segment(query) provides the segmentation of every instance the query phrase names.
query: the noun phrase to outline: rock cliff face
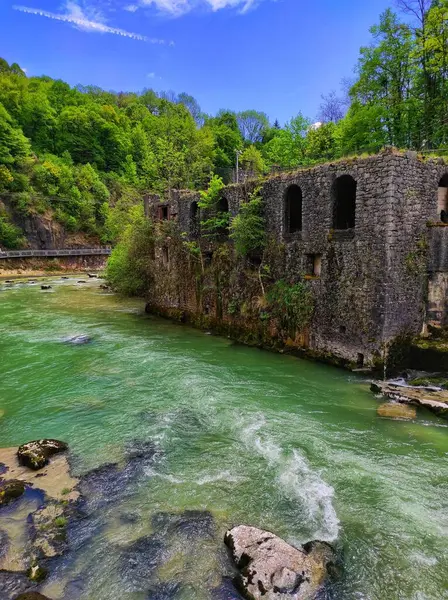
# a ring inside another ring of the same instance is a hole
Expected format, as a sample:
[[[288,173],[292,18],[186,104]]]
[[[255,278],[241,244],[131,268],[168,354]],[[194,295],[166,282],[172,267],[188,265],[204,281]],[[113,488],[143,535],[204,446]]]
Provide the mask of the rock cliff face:
[[[4,197],[0,199],[0,209],[3,208],[7,213],[14,224],[21,228],[28,242],[29,247],[35,249],[52,249],[64,247],[66,233],[63,227],[48,214],[33,214],[28,216],[24,216],[18,213],[11,205],[8,199]]]
[[[95,246],[99,245],[99,240],[95,239],[88,239],[85,234],[68,232],[59,222],[54,219],[51,213],[23,215],[18,212],[11,204],[8,198],[0,196],[0,211],[5,211],[13,223],[21,229],[27,240],[27,246],[31,249],[53,249],[77,247]]]

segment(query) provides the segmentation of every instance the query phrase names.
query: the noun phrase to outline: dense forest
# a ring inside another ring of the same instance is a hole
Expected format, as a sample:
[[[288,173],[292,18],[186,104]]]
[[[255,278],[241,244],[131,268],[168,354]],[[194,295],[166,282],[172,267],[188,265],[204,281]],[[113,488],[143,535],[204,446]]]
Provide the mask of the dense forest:
[[[397,0],[398,14],[389,9],[381,15],[379,24],[371,28],[372,44],[361,49],[353,81],[346,82],[340,96],[334,91],[323,97],[316,123],[299,113],[283,126],[254,110],[239,112],[221,110],[214,116],[204,114],[196,100],[188,94],[160,93],[147,89],[139,93],[110,92],[91,86],[70,87],[67,83],[47,77],[27,77],[19,65],[0,60],[0,199],[6,199],[16,212],[24,216],[34,212],[51,215],[69,231],[82,232],[102,243],[115,242],[145,192],[165,193],[172,188],[205,189],[214,173],[229,181],[238,150],[241,167],[262,176],[274,169],[306,166],[352,154],[375,152],[387,145],[426,151],[448,149],[448,0]],[[10,222],[7,211],[0,205],[0,247],[19,247],[25,243],[21,231]]]

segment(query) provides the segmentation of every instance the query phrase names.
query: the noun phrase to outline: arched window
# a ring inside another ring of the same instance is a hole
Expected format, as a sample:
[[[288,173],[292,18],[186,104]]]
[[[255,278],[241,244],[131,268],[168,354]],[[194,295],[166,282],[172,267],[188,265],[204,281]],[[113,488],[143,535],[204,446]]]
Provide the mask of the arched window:
[[[285,196],[285,231],[291,234],[302,230],[302,209],[303,201],[301,188],[296,185],[291,185],[287,190]]]
[[[190,206],[190,233],[194,236],[195,236],[199,235],[199,209],[197,201],[193,201]]]
[[[439,182],[438,189],[438,214],[441,221],[448,224],[448,173],[446,173]]]
[[[350,175],[344,175],[336,179],[333,186],[333,228],[336,230],[345,230],[355,228],[356,197],[357,183]]]
[[[222,213],[226,213],[229,212],[229,207],[227,199],[223,197],[221,197],[217,205],[217,208],[218,212]]]

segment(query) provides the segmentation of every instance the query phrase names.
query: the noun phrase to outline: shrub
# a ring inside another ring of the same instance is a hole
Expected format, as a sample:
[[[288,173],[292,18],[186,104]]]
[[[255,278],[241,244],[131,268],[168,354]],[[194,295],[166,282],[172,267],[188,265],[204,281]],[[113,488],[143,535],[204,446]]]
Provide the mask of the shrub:
[[[268,292],[267,297],[271,314],[280,321],[283,329],[291,331],[301,330],[308,324],[314,309],[314,302],[312,292],[309,286],[306,282],[299,282],[294,284],[290,284],[284,280],[279,280],[272,286]]]
[[[239,213],[233,220],[231,224],[231,232],[230,236],[233,240],[235,245],[235,249],[238,255],[243,256],[258,254],[262,252],[266,244],[265,225],[265,220],[263,214],[263,203],[256,190],[249,202],[242,205]]]
[[[118,292],[126,295],[143,296],[149,288],[151,272],[150,270],[152,253],[154,249],[154,231],[152,222],[144,217],[142,206],[133,208],[133,221],[126,227],[122,237],[109,258],[106,273],[106,278],[111,287]]]
[[[24,244],[25,240],[22,234],[21,229],[16,226],[9,221],[6,215],[0,213],[0,246],[2,246],[11,249],[16,249],[21,248]]]

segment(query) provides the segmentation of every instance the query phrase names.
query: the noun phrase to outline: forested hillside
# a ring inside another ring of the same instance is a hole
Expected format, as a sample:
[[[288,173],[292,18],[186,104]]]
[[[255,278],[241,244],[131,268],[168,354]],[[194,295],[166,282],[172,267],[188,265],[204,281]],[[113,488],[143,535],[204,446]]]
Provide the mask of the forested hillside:
[[[317,125],[299,113],[282,127],[276,120],[272,125],[265,113],[249,110],[239,113],[224,109],[215,116],[204,115],[195,99],[187,94],[162,93],[146,90],[140,93],[108,92],[93,86],[71,88],[67,83],[47,77],[27,77],[20,67],[0,59],[0,199],[7,200],[19,215],[38,213],[50,215],[72,232],[80,231],[103,243],[114,242],[145,192],[165,193],[172,188],[205,188],[214,172],[229,181],[238,149],[242,168],[263,176],[274,168],[292,168],[333,159],[354,153],[375,152],[385,145],[424,150],[448,148],[448,0],[398,0],[400,15],[388,10],[380,17],[380,23],[372,28],[372,45],[361,49],[355,80],[345,84],[340,96],[334,91],[323,97]],[[17,247],[25,243],[20,230],[11,224],[7,213],[0,205],[0,246]]]

